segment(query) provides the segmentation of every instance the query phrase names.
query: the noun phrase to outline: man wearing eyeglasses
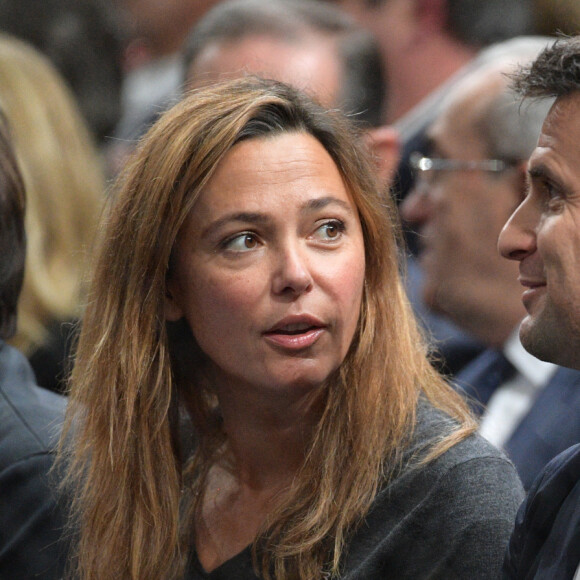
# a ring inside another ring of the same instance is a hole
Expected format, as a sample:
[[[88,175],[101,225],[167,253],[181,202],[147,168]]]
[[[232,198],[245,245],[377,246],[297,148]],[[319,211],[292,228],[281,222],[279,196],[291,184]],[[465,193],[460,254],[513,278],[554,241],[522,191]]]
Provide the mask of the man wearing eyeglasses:
[[[430,309],[444,315],[485,344],[488,348],[456,376],[457,385],[464,390],[481,418],[480,430],[491,442],[504,449],[515,464],[525,487],[529,487],[538,473],[550,459],[580,438],[580,373],[539,361],[525,351],[518,339],[519,324],[525,313],[521,300],[521,287],[517,279],[517,265],[501,258],[497,251],[497,238],[507,219],[521,201],[525,192],[527,159],[533,150],[550,102],[546,100],[522,106],[510,89],[505,73],[513,70],[516,64],[528,62],[546,45],[545,39],[523,38],[513,45],[513,53],[492,61],[467,76],[449,95],[443,111],[428,132],[429,153],[411,158],[417,174],[416,186],[401,208],[403,217],[418,228],[420,244],[419,260],[424,274],[423,298]],[[562,423],[563,414],[570,418]]]

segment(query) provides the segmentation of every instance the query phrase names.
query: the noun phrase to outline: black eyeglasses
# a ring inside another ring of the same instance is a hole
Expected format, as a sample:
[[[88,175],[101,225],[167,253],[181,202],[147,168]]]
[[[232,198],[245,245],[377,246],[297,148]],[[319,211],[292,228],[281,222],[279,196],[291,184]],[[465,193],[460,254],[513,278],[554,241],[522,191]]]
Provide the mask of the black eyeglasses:
[[[426,157],[421,152],[415,152],[411,154],[409,159],[412,169],[416,171],[419,177],[424,181],[428,172],[432,172],[434,177],[438,171],[480,171],[497,173],[502,172],[514,166],[518,162],[512,161],[510,162],[498,159],[470,160],[464,160]]]

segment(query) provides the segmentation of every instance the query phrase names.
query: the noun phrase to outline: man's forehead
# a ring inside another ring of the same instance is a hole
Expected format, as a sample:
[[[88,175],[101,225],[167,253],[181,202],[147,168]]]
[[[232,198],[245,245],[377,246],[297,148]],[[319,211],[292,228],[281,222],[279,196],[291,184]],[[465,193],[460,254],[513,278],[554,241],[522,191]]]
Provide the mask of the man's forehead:
[[[575,125],[580,124],[580,91],[576,91],[567,95],[559,97],[555,100],[547,115],[542,128],[540,139],[555,133],[566,132],[570,124]]]
[[[556,100],[550,109],[543,124],[539,137],[537,147],[532,154],[530,161],[553,157],[559,158],[575,168],[580,174],[580,91],[556,99]]]
[[[305,35],[299,42],[293,39],[276,37],[265,33],[263,34],[251,34],[239,39],[213,42],[203,49],[188,71],[188,78],[195,84],[203,83],[209,80],[255,74],[288,83],[313,94],[325,104],[336,107],[340,86],[342,67],[335,45],[330,38]]]

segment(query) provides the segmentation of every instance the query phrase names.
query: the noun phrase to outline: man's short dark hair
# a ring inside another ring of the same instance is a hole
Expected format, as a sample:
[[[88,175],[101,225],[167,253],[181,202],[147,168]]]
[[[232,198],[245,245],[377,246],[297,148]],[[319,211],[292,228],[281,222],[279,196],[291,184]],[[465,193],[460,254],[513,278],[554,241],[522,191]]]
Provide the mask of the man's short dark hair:
[[[26,243],[24,226],[25,202],[24,185],[10,141],[9,129],[4,115],[0,114],[0,338],[7,339],[13,335],[16,329],[17,309],[18,299],[22,285],[24,274]]]
[[[544,97],[563,97],[580,90],[580,36],[560,38],[541,52],[537,58],[528,66],[520,68],[512,77],[513,86],[518,93],[525,97],[539,98]]]

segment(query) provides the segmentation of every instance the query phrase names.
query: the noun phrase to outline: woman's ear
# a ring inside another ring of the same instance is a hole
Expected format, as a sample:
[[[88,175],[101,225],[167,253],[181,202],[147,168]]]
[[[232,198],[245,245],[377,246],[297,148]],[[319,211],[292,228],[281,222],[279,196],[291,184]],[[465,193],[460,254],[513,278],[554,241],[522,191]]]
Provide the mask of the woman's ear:
[[[181,307],[176,299],[176,294],[172,281],[168,281],[166,286],[165,297],[165,317],[166,321],[173,322],[180,320],[184,315],[183,311]]]

